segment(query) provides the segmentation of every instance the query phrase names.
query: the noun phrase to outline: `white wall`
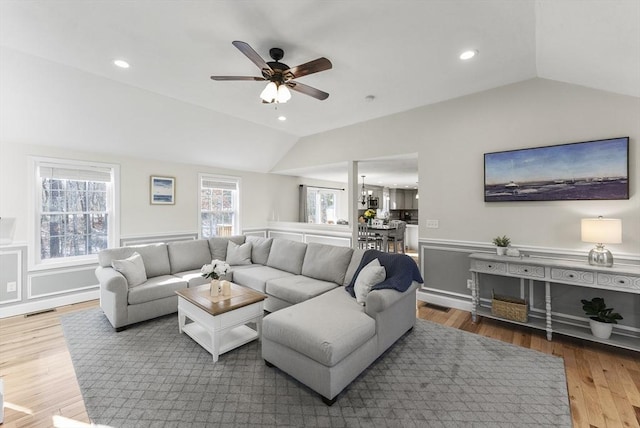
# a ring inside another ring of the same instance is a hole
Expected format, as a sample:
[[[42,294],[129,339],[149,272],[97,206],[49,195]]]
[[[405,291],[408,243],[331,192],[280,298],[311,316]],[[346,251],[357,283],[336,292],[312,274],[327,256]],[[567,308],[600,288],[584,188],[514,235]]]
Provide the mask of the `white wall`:
[[[0,216],[17,218],[14,241],[27,242],[28,198],[28,156],[42,156],[113,163],[120,165],[121,201],[120,231],[122,237],[176,233],[196,233],[198,228],[198,176],[200,172],[241,177],[241,227],[266,227],[272,212],[282,212],[283,221],[294,221],[297,217],[297,198],[293,200],[281,192],[282,187],[297,188],[298,181],[295,177],[221,169],[211,167],[115,156],[108,156],[88,151],[72,151],[49,147],[2,142],[0,146]],[[151,174],[176,177],[176,205],[150,205],[149,200],[149,181]]]
[[[274,171],[362,159],[365,146],[367,158],[413,152],[419,152],[420,238],[427,238],[487,242],[500,233],[509,235],[516,246],[520,245],[579,250],[591,248],[592,244],[580,242],[579,218],[600,215],[622,218],[623,224],[623,244],[609,246],[613,252],[640,256],[640,198],[637,193],[640,176],[638,143],[640,139],[640,98],[625,96],[544,79],[533,79],[398,114],[304,138],[279,162]],[[630,136],[630,199],[613,201],[574,201],[485,203],[483,196],[483,153],[608,138]],[[426,219],[439,219],[439,229],[425,229]]]

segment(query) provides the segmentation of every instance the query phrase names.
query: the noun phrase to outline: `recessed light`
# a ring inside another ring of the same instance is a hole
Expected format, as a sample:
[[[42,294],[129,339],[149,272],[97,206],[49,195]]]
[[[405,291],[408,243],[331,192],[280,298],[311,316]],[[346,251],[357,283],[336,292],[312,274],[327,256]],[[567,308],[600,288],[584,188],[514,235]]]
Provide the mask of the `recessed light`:
[[[467,50],[460,54],[459,58],[462,60],[468,60],[474,57],[479,53],[478,50]]]
[[[281,116],[278,117],[278,120],[281,121],[286,121],[287,119],[286,117],[281,115]]]
[[[125,68],[125,69],[130,67],[130,65],[127,61],[119,59],[113,61],[114,65],[121,68]]]

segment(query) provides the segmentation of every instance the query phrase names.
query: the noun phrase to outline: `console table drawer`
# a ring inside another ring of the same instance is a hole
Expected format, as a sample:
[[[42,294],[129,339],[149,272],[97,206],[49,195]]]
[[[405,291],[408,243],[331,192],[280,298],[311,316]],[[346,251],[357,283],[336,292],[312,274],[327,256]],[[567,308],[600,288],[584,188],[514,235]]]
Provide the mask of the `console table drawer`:
[[[575,270],[571,270],[556,268],[551,268],[551,278],[557,280],[567,281],[582,284],[595,284],[595,274],[592,272]]]
[[[640,290],[640,277],[636,277],[620,275],[609,274],[603,273],[597,273],[597,284],[600,285],[610,287],[624,288]]]
[[[474,260],[474,270],[481,272],[494,273],[503,273],[503,274],[507,272],[507,266],[505,263],[484,261],[478,260]]]
[[[526,276],[540,278],[545,278],[545,268],[542,266],[538,266],[515,264],[509,264],[508,269],[509,273],[515,275],[522,276]]]

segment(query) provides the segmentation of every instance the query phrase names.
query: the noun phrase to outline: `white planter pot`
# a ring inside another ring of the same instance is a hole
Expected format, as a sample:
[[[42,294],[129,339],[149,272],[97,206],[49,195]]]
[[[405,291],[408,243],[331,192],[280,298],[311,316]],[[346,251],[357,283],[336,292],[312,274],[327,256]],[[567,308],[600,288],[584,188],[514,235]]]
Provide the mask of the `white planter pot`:
[[[592,334],[596,337],[602,339],[609,339],[612,333],[613,323],[605,323],[589,319],[591,320],[589,321]]]
[[[507,250],[507,247],[496,247],[496,251],[497,255],[505,255]]]

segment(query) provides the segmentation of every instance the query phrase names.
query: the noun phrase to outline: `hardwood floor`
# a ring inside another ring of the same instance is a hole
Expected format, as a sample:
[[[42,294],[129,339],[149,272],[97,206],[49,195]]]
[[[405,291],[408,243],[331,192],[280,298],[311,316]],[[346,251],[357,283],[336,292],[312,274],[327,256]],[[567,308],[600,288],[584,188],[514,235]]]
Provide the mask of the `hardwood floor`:
[[[469,313],[453,309],[445,309],[418,303],[418,317],[445,325],[564,358],[573,423],[574,427],[640,427],[640,354],[556,335],[551,343],[546,340],[543,333],[485,318],[476,324],[472,324]],[[3,428],[25,427],[78,426],[89,426],[89,422],[59,319],[60,315],[99,306],[97,300],[59,308],[55,311],[28,317],[14,317],[0,320],[0,375],[4,381],[5,414]]]

